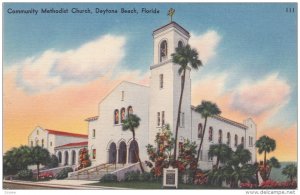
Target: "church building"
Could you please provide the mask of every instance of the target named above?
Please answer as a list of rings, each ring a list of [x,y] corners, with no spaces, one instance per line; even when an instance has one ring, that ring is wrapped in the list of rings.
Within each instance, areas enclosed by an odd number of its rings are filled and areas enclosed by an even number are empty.
[[[121,83],[110,92],[99,104],[98,111],[98,115],[87,119],[88,125],[88,148],[90,152],[93,165],[105,163],[119,163],[124,164],[137,162],[134,152],[138,152],[142,161],[148,160],[146,147],[149,143],[154,145],[155,136],[164,125],[169,124],[174,136],[175,131],[182,78],[178,73],[179,65],[172,63],[171,53],[175,53],[175,48],[188,44],[190,33],[184,28],[175,22],[171,22],[153,31],[153,47],[154,53],[153,60],[153,64],[149,67],[151,71],[150,82],[150,86],[145,86],[125,81]],[[256,126],[253,120],[249,118],[241,123],[219,116],[216,116],[208,118],[207,131],[204,138],[203,148],[200,157],[200,164],[202,169],[211,168],[214,159],[208,159],[208,149],[211,144],[224,143],[228,144],[233,150],[240,144],[244,144],[245,148],[249,149],[252,154],[252,162],[256,162],[256,153],[254,144],[256,136]],[[186,138],[196,142],[199,145],[202,135],[204,120],[191,104],[191,87],[190,68],[186,73],[180,119],[178,139],[179,144]],[[128,113],[133,113],[141,118],[140,125],[136,130],[136,144],[133,143],[131,131],[122,131],[122,123]]]
[[[68,136],[64,139],[64,144],[60,141],[52,141],[50,136],[44,138],[51,153],[56,154],[61,161],[61,165],[66,165],[74,162],[74,155],[77,155],[80,148],[87,147],[89,152],[91,161],[93,166],[106,163],[116,164],[129,164],[137,162],[135,151],[139,154],[141,161],[148,160],[146,146],[150,144],[154,145],[155,136],[164,125],[169,124],[174,136],[176,126],[179,100],[180,96],[181,84],[183,78],[178,72],[180,66],[172,62],[172,58],[171,54],[175,52],[175,48],[187,45],[191,34],[180,25],[173,21],[153,31],[153,64],[149,68],[151,73],[149,86],[123,81],[110,92],[107,96],[102,99],[98,105],[98,115],[85,119],[88,123],[88,135],[76,137]],[[252,162],[256,162],[256,150],[254,145],[256,137],[256,125],[251,118],[246,119],[241,123],[219,116],[214,116],[208,118],[204,140],[199,163],[201,169],[210,169],[217,159],[207,157],[210,144],[225,143],[234,150],[240,143],[252,153]],[[204,120],[191,104],[191,82],[190,69],[187,68],[180,117],[180,123],[178,133],[178,146],[182,143],[184,139],[189,139],[196,142],[198,146],[203,135]],[[140,125],[136,130],[135,141],[132,138],[132,132],[122,130],[122,124],[127,115],[131,113],[135,114],[141,118]],[[36,129],[29,138],[29,144],[37,143],[36,133]],[[56,134],[52,131],[39,129],[40,132],[45,134]]]

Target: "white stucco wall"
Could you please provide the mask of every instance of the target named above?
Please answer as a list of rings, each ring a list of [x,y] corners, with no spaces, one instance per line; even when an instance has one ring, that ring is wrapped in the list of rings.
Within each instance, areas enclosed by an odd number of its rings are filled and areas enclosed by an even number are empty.
[[[146,149],[145,147],[148,143],[148,112],[149,92],[149,88],[144,86],[132,83],[127,82],[123,82],[116,87],[113,91],[100,102],[99,107],[99,119],[96,121],[90,122],[89,129],[90,133],[92,129],[96,129],[96,138],[89,138],[89,151],[92,145],[96,150],[96,160],[91,163],[95,164],[108,163],[108,154],[109,144],[113,142],[117,145],[117,151],[119,144],[123,139],[127,145],[127,151],[132,138],[132,134],[129,130],[123,132],[121,124],[114,124],[114,110],[117,109],[126,108],[126,112],[129,106],[132,106],[134,114],[138,115],[141,119],[139,128],[136,129],[136,139],[139,145],[140,152],[139,152],[141,160],[146,158]],[[122,92],[123,90],[125,94],[123,101],[121,97]],[[128,152],[127,155],[128,158]]]
[[[47,140],[48,136],[48,132],[42,128],[40,127],[36,127],[31,133],[28,137],[28,146],[31,146],[31,141],[33,141],[33,146],[37,146],[36,141],[38,141],[38,145],[41,146],[42,146],[42,140],[44,140],[44,148],[48,149],[48,144]]]

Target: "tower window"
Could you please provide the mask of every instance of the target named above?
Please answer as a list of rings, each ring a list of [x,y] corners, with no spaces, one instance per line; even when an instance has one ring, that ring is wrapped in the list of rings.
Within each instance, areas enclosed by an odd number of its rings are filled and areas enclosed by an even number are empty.
[[[96,149],[92,149],[92,159],[96,159]]]
[[[157,112],[157,126],[160,126],[160,112]]]
[[[131,114],[133,114],[133,110],[132,106],[129,106],[127,109],[128,115]]]
[[[121,101],[124,101],[124,97],[125,93],[123,90],[121,93]]]
[[[125,119],[125,108],[121,108],[121,122],[122,124]]]
[[[168,53],[167,49],[168,51],[167,46],[167,42],[165,39],[160,45],[160,62],[161,62],[167,59],[167,51]]]
[[[160,74],[159,77],[159,83],[160,89],[162,89],[164,84],[163,79],[163,74]]]
[[[96,133],[94,128],[92,131],[92,137],[95,138],[95,133]]]
[[[52,142],[50,142],[50,146],[52,147]]]
[[[162,111],[162,126],[166,125],[165,124],[165,111]]]
[[[180,117],[180,124],[179,122],[180,126],[180,127],[184,127],[185,124],[184,123],[185,118],[184,120],[185,116],[184,118],[184,112],[181,112]]]

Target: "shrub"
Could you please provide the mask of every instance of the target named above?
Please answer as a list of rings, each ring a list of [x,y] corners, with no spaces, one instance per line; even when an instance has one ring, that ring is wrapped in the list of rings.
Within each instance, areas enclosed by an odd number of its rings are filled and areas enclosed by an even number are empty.
[[[52,172],[51,171],[48,171],[40,173],[39,178],[39,179],[44,180],[49,180],[54,178],[54,176]]]
[[[32,170],[22,170],[17,173],[17,178],[23,180],[31,180],[33,178],[33,174]]]
[[[139,181],[140,173],[140,171],[132,171],[125,173],[125,177],[124,180],[127,181]]]
[[[100,182],[117,182],[117,176],[113,174],[105,174],[100,180]]]
[[[58,157],[57,159],[56,155],[51,155],[51,156],[49,160],[46,165],[48,169],[49,168],[53,168],[58,167],[59,162],[58,161]]]
[[[56,174],[55,178],[59,180],[59,179],[63,179],[68,177],[68,173],[71,172],[73,172],[73,169],[69,167],[65,167],[67,168],[63,168],[61,171]]]
[[[139,176],[139,180],[142,181],[152,181],[153,179],[153,175],[151,173],[145,172],[143,174],[142,172]]]

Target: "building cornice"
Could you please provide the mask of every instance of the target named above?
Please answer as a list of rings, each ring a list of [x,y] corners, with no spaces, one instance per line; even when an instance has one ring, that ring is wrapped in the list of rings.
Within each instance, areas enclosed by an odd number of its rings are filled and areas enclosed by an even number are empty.
[[[182,33],[189,38],[190,38],[190,33],[184,28],[175,22],[173,21],[153,31],[153,36],[154,36],[168,29],[169,28],[174,28],[181,32]]]

